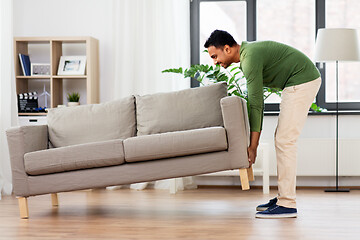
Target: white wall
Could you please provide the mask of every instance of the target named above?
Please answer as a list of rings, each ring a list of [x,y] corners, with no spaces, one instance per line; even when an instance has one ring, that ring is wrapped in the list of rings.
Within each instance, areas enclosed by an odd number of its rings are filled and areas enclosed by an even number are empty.
[[[113,0],[18,0],[14,0],[14,36],[91,36],[99,39],[100,85],[100,102],[105,102],[114,98],[112,89],[114,80],[113,51]],[[71,84],[64,83],[64,88],[72,88]],[[80,84],[78,80],[74,85]]]
[[[298,176],[331,176],[335,174],[335,115],[328,115],[318,116],[310,115],[308,118],[298,142]],[[339,118],[339,174],[345,176],[360,176],[360,126],[356,123],[360,121],[360,115],[341,115]],[[276,162],[274,146],[273,135],[277,122],[277,116],[265,116],[263,131],[261,138],[261,142],[267,142],[271,145],[270,156],[270,175],[276,175]]]

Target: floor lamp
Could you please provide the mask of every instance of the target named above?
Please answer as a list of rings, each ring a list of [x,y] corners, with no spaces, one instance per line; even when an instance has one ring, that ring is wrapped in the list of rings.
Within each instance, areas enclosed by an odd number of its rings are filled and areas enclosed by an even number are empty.
[[[359,45],[359,41],[356,29],[338,28],[325,28],[323,29],[319,29],[318,31],[315,48],[315,61],[318,62],[336,61],[336,189],[326,189],[325,192],[349,192],[349,189],[340,189],[338,184],[339,176],[339,170],[338,172],[339,164],[339,157],[338,150],[339,146],[338,127],[338,118],[339,114],[338,107],[339,104],[338,99],[338,61],[360,61]]]

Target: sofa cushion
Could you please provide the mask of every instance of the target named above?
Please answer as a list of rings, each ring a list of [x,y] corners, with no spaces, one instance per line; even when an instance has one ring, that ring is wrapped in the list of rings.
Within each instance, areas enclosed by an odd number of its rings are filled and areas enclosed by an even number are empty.
[[[72,107],[58,108],[50,109],[47,116],[49,131],[49,140],[53,147],[61,147],[85,143],[101,141],[124,138],[135,136],[136,132],[135,109],[135,99],[133,95],[122,99],[99,104],[94,104]]]
[[[112,140],[94,143],[90,143],[45,150],[27,153],[24,156],[25,169],[28,174],[33,175],[37,175],[61,172],[82,169],[119,165],[124,163],[124,159],[123,140],[118,139],[116,140]]]
[[[137,133],[137,135],[144,135],[193,129],[216,126],[223,126],[220,104],[220,99],[227,96],[227,88],[226,83],[218,83],[207,86],[182,90],[174,92],[153,94],[141,96],[136,96]]]
[[[219,151],[226,150],[227,148],[227,142],[225,129],[222,127],[213,127],[209,128],[204,128],[192,130],[172,132],[140,136],[129,138],[124,140],[125,161],[129,162],[146,161],[150,160],[174,157]]]

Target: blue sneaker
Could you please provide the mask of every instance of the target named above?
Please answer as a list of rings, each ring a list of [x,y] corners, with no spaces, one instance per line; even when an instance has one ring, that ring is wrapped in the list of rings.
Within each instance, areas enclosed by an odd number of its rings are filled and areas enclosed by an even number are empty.
[[[295,208],[289,208],[277,205],[275,205],[271,207],[264,211],[256,213],[256,218],[293,218],[297,217],[297,209]]]
[[[264,211],[268,209],[270,207],[276,204],[277,202],[277,197],[276,197],[272,199],[271,199],[268,203],[257,206],[256,211]]]

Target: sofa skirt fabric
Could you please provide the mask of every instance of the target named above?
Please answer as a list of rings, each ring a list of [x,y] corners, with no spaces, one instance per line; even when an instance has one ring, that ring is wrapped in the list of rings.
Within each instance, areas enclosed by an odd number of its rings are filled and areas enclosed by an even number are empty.
[[[137,183],[151,181],[188,176],[193,176],[201,174],[233,169],[230,163],[228,151],[221,151],[219,152],[201,154],[160,160],[132,163],[128,163],[116,166],[99,168],[86,169],[79,171],[71,171],[54,174],[50,174],[35,176],[29,176],[27,180],[28,181],[29,193],[27,194],[17,193],[21,196],[30,196],[42,194],[54,193],[94,188],[98,188],[110,186]],[[236,168],[241,168],[242,166],[239,161]]]
[[[127,162],[149,161],[157,159],[168,158],[205,153],[227,150],[226,130],[222,127],[211,127],[209,128],[205,128],[183,131],[171,132],[167,133],[147,135],[130,138],[124,140],[125,160]]]
[[[26,153],[24,156],[25,171],[30,175],[37,175],[62,172],[83,169],[104,167],[107,166],[119,165],[125,163],[124,159],[123,140],[118,139],[108,141],[70,146]]]

